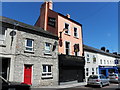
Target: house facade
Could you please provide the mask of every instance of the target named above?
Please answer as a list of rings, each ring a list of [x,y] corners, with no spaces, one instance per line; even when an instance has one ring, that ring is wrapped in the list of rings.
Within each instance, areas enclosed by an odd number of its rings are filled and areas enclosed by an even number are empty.
[[[0,31],[2,31],[0,34],[0,55],[2,66],[2,76],[6,79],[10,81],[25,83],[33,86],[34,87],[44,86],[51,85],[58,85],[58,47],[57,45],[58,41],[58,37],[46,31],[45,31],[41,28],[33,26],[14,20],[5,17],[1,17],[0,20],[1,26],[2,26]]]
[[[117,73],[119,72],[117,65],[116,67],[115,59],[116,60],[120,60],[120,56],[107,52],[102,50],[98,49],[85,45],[84,46],[85,61],[85,72],[86,82],[87,80],[87,79],[90,75],[95,74],[95,75],[98,74],[104,74],[107,78],[109,74],[110,73],[114,73],[112,72]]]
[[[53,33],[53,34],[58,36],[59,38],[58,42],[59,42],[58,48],[59,56],[59,81],[60,83],[65,82],[73,81],[82,82],[84,78],[84,67],[85,61],[83,55],[83,48],[82,29],[82,25],[79,23],[70,18],[70,16],[68,13],[65,17],[63,14],[53,11],[53,3],[54,2],[50,1],[42,4],[40,12],[40,15],[35,25],[36,26],[42,27],[43,29],[48,31],[49,32]]]

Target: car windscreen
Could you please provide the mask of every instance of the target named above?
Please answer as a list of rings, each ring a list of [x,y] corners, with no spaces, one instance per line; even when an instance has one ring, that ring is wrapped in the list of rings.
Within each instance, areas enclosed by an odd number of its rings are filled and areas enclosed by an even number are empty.
[[[98,79],[98,76],[96,75],[92,76],[90,76],[89,79]]]

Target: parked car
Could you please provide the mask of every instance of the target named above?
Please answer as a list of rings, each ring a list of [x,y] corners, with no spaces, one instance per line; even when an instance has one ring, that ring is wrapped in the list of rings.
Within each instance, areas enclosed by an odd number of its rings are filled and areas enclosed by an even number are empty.
[[[87,85],[98,85],[100,88],[104,86],[102,85],[109,85],[110,83],[109,84],[109,79],[104,76],[105,75],[99,74],[101,75],[91,75],[89,76],[87,81]]]
[[[109,78],[110,82],[114,82],[119,83],[120,81],[120,74],[112,73],[110,75],[109,73]]]
[[[2,89],[0,90],[30,90],[30,85],[25,84],[17,82],[11,82],[5,79],[1,76],[0,77],[0,84],[2,85]]]

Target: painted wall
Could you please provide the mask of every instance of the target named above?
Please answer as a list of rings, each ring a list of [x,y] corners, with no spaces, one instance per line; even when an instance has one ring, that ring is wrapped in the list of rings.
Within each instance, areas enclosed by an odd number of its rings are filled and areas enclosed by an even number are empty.
[[[99,64],[101,66],[116,66],[116,64],[114,64],[114,60],[117,58],[110,56],[98,53],[96,53],[88,51],[85,50],[84,55],[85,53],[85,72],[86,82],[89,75],[92,75],[92,68],[94,68],[95,74],[99,74],[99,73],[98,69],[95,69],[98,68]],[[96,63],[93,63],[93,55],[96,56]],[[87,74],[86,68],[90,69],[89,70],[88,73],[89,73],[87,77],[86,72]],[[87,62],[87,54],[89,54],[89,62]],[[102,58],[102,65],[101,63],[100,59],[101,60]],[[105,59],[105,63],[104,61]],[[98,72],[96,72],[97,70]]]
[[[83,52],[82,36],[82,30],[81,26],[78,25],[66,19],[59,15],[58,18],[58,35],[60,38],[60,33],[59,33],[61,30],[62,32],[65,27],[65,23],[69,24],[70,35],[65,34],[65,30],[62,34],[62,42],[63,44],[61,48],[59,45],[59,53],[61,53],[65,54],[65,41],[71,42],[70,43],[70,55],[75,55],[74,52],[74,44],[79,44],[80,52],[79,51],[79,56],[82,56]],[[78,38],[74,37],[74,27],[76,27],[78,31]]]
[[[70,35],[66,35],[63,31],[62,35],[62,45],[63,43],[62,48],[60,45],[59,47],[59,53],[65,54],[65,41],[69,41],[70,43],[70,55],[74,55],[74,44],[79,44],[80,52],[79,51],[79,56],[82,56],[83,52],[83,48],[82,35],[82,30],[81,26],[61,16],[57,13],[52,10],[49,6],[49,2],[46,2],[42,5],[41,10],[42,10],[41,13],[40,17],[36,23],[36,26],[39,26],[52,33],[58,36],[59,37],[60,37],[60,33],[59,33],[61,30],[62,32],[65,26],[65,23],[68,23],[70,26]],[[51,17],[56,19],[56,23],[55,27],[52,27],[48,25],[48,17]],[[78,32],[79,38],[76,38],[73,36],[74,32],[74,28],[75,26],[78,30]],[[47,7],[45,6],[49,7],[47,9],[42,7]]]

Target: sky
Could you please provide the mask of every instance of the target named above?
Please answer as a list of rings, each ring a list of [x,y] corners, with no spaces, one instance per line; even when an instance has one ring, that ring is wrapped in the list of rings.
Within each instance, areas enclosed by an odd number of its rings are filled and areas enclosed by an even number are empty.
[[[64,14],[62,15],[70,14],[70,18],[82,24],[83,28],[83,43],[86,45],[100,49],[101,47],[105,46],[107,50],[108,48],[112,54],[112,52],[118,52],[118,3],[116,2],[53,2],[53,10],[57,12]],[[40,14],[40,10],[41,4],[44,2],[7,2],[3,2],[2,5],[2,16],[8,17],[9,18],[14,19],[27,24],[34,25],[38,18]]]

